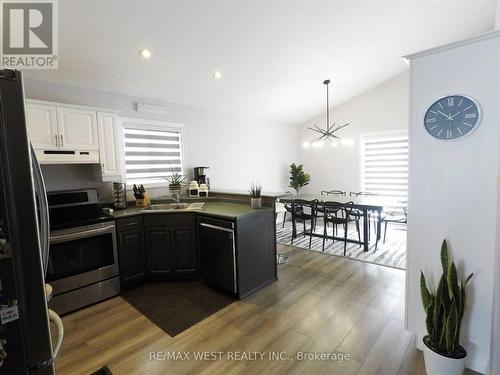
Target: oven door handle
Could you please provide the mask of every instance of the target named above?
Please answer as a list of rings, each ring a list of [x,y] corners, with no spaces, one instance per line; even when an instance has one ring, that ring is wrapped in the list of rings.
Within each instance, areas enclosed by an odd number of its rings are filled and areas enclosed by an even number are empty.
[[[78,232],[66,233],[68,234],[52,235],[50,238],[50,242],[55,244],[56,243],[64,242],[78,239],[90,237],[102,234],[114,233],[115,227],[114,225],[110,225],[105,227],[93,229],[89,229],[84,231]]]

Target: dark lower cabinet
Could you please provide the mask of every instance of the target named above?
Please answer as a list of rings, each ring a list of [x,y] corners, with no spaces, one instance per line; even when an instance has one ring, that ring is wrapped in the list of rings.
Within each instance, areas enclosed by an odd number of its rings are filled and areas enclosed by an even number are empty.
[[[171,260],[172,246],[170,238],[170,230],[167,228],[146,228],[147,267],[149,275],[168,275],[172,274],[172,262]]]
[[[195,228],[192,226],[182,226],[178,227],[173,227],[170,229],[171,233],[172,261],[175,272],[179,274],[195,274],[197,267],[196,244]]]
[[[262,209],[232,220],[192,213],[150,214],[117,219],[116,225],[117,231],[121,282],[124,289],[144,280],[170,280],[200,277],[206,282],[239,298],[243,298],[273,281],[277,279],[276,252],[274,221],[274,211],[270,209]]]
[[[196,275],[198,262],[197,257],[196,234],[193,214],[172,214],[162,215],[158,214],[145,217],[145,227],[147,264],[148,274],[151,276],[165,276]]]
[[[142,226],[140,222],[133,226],[135,229],[127,230],[127,227],[123,227],[123,225],[116,225],[119,229],[117,234],[118,242],[118,250],[120,273],[120,279],[122,288],[127,288],[142,282],[144,280],[145,272],[145,251],[144,236]],[[129,218],[127,224],[132,222]],[[124,230],[120,230],[122,226]]]

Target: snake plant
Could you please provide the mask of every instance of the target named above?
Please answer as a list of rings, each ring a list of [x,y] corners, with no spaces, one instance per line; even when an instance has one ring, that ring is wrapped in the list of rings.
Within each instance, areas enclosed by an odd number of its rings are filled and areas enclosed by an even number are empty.
[[[261,198],[262,186],[254,183],[252,183],[249,190],[250,196],[253,198]]]
[[[426,326],[428,335],[424,340],[427,346],[436,353],[453,358],[462,358],[466,354],[464,348],[460,346],[459,342],[461,326],[466,306],[466,296],[465,287],[474,274],[470,274],[465,280],[459,280],[456,265],[449,257],[446,240],[443,240],[441,251],[441,262],[443,273],[439,281],[437,289],[432,294],[427,287],[425,276],[421,270],[420,283],[421,295],[423,304],[426,314]]]
[[[179,186],[183,183],[186,178],[186,177],[181,174],[181,173],[171,166],[170,167],[171,174],[169,176],[163,177],[164,179],[168,181],[169,185],[174,186]]]
[[[185,178],[183,175],[178,172],[174,171],[170,176],[164,177],[169,183],[170,185],[174,185],[176,186],[181,185],[182,182],[184,182]]]

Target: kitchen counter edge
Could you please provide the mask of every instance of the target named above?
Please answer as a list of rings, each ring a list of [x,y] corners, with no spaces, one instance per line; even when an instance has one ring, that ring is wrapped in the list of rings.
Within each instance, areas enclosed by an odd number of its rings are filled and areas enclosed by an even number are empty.
[[[224,202],[206,202],[203,208],[194,210],[192,209],[184,209],[160,211],[152,211],[144,210],[144,207],[131,207],[124,209],[114,210],[110,215],[117,219],[141,215],[171,214],[188,213],[193,213],[226,219],[230,219],[234,220],[249,215],[258,214],[259,212],[274,211],[273,207],[265,207],[258,209],[254,209],[249,206],[243,204]],[[243,212],[239,213],[230,213],[224,212],[224,206],[235,208],[234,206],[239,206]],[[222,205],[217,213],[217,207],[209,207],[215,204]]]

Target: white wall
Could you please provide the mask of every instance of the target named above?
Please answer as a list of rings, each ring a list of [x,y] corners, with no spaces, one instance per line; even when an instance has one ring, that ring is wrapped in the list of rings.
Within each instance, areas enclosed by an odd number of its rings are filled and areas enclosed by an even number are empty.
[[[492,321],[493,326],[492,330],[491,351],[490,349],[491,367],[490,374],[500,374],[500,300],[500,231],[497,231],[497,240],[496,253],[494,267],[494,278],[493,309],[494,311]],[[498,212],[500,212],[500,198],[498,204]]]
[[[491,367],[490,374],[500,374],[500,355],[497,354],[500,353],[500,248],[500,231],[497,235],[497,249],[494,272],[495,278],[494,301],[494,311],[492,323],[493,324],[492,345],[490,353],[491,361]],[[497,0],[497,5],[495,23],[495,29],[500,30],[500,0]],[[500,199],[499,201],[499,213],[500,211]]]
[[[331,123],[335,122],[339,124],[349,123],[349,126],[339,131],[340,137],[354,139],[354,145],[350,146],[341,145],[335,148],[327,144],[322,148],[300,148],[300,160],[304,165],[305,171],[311,175],[311,183],[305,188],[303,192],[318,193],[322,190],[340,189],[346,191],[359,191],[361,187],[360,174],[360,161],[359,138],[361,134],[387,131],[404,130],[408,128],[408,73],[406,72],[332,109],[330,113]],[[315,139],[318,135],[307,128],[316,124],[323,129],[326,125],[326,113],[309,121],[301,127],[300,144]],[[334,83],[330,90],[331,95],[335,96],[335,88]]]
[[[26,98],[54,101],[73,104],[93,106],[121,110],[124,116],[147,118],[182,123],[184,124],[185,153],[185,164],[188,173],[192,176],[192,166],[210,166],[209,173],[212,189],[233,189],[246,191],[252,180],[261,183],[266,191],[287,191],[288,179],[288,165],[297,159],[297,127],[275,123],[261,119],[244,117],[227,113],[215,112],[183,105],[150,100],[141,100],[150,103],[164,105],[166,111],[164,116],[142,114],[135,111],[134,102],[141,99],[134,98],[119,94],[60,84],[27,79],[25,83]],[[62,176],[75,177],[75,167],[59,166],[55,168]],[[87,169],[81,172],[90,177],[92,172]],[[54,168],[50,169],[51,176],[55,175]],[[258,116],[258,107],[255,112]]]
[[[493,288],[494,282],[493,263],[497,247],[499,178],[500,102],[500,31],[490,38],[433,51],[427,54],[414,56],[411,65],[411,102],[410,165],[407,272],[407,323],[410,330],[419,334],[418,344],[425,333],[424,314],[420,298],[419,275],[421,269],[435,283],[440,274],[439,248],[443,238],[447,238],[454,259],[464,274],[475,272],[468,293],[469,306],[464,321],[462,342],[468,352],[467,366],[482,373],[486,372],[490,353]],[[424,113],[436,99],[451,93],[460,93],[473,97],[479,102],[483,112],[483,119],[477,130],[466,138],[455,141],[438,141],[427,134],[423,125]]]
[[[497,0],[496,16],[495,19],[495,29],[500,29],[500,0]]]

